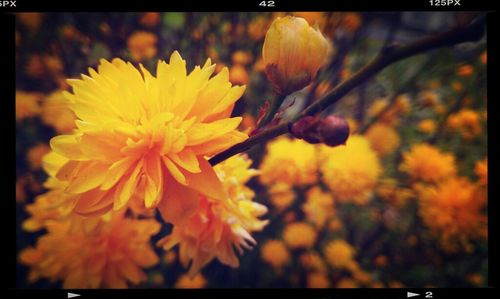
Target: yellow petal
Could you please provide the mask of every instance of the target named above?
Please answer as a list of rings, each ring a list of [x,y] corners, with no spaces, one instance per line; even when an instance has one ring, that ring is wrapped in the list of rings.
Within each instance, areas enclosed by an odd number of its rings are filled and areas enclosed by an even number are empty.
[[[169,155],[169,158],[179,166],[192,173],[197,173],[201,172],[201,170],[199,166],[198,160],[196,156],[192,150],[188,148],[186,148],[177,154],[173,154]]]
[[[81,149],[78,139],[75,135],[61,135],[55,137],[50,140],[50,145],[53,150],[57,153],[69,159],[74,160],[80,160],[78,161],[89,160],[84,154]]]
[[[163,219],[175,225],[181,225],[187,221],[196,212],[200,199],[199,194],[195,191],[182,185],[171,179],[170,179],[165,187],[164,194],[164,198],[159,202],[158,208]]]
[[[179,169],[168,157],[162,156],[163,161],[165,165],[174,179],[178,182],[184,185],[186,185],[186,179],[182,172]]]
[[[186,171],[183,172],[187,180],[188,187],[193,189],[199,192],[204,195],[213,199],[224,199],[228,196],[224,189],[222,183],[219,179],[214,171],[212,166],[205,159],[200,157],[198,159],[201,171],[200,173],[190,173]]]
[[[229,132],[237,128],[241,121],[243,117],[233,117],[235,118],[225,119],[220,120],[210,123],[198,123],[193,125],[186,134],[188,137],[188,141],[186,145],[196,145],[210,140],[216,138]]]
[[[123,178],[117,186],[116,190],[114,203],[113,208],[116,211],[120,209],[125,206],[136,190],[135,189],[137,185],[138,181],[138,176],[143,164],[141,160],[135,168],[131,174]]]
[[[97,187],[103,182],[106,176],[108,168],[108,165],[100,162],[80,162],[84,164],[80,168],[74,180],[72,180],[65,190],[66,192],[76,194],[82,193]]]

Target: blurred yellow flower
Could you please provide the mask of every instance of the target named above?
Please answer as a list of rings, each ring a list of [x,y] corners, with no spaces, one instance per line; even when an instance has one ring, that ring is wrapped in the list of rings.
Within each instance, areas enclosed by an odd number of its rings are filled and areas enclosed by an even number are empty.
[[[380,155],[384,155],[392,153],[400,144],[400,140],[398,132],[391,126],[379,122],[374,124],[366,131],[365,136],[370,142],[373,149]]]
[[[307,220],[315,224],[318,228],[322,228],[325,224],[328,219],[334,214],[334,201],[332,195],[326,192],[322,191],[320,187],[316,186],[310,189],[306,194],[306,202],[302,205],[302,209],[305,215]]]
[[[424,143],[412,145],[410,150],[405,152],[402,154],[403,160],[399,167],[401,171],[406,172],[414,180],[421,180],[427,182],[436,182],[442,179],[455,175],[456,171],[455,158],[452,153],[444,153],[434,146]]]
[[[25,189],[26,187],[26,181],[23,177],[16,179],[16,202],[19,203],[23,202],[26,200],[27,196]]]
[[[349,130],[351,135],[357,132],[359,125],[357,121],[353,118],[350,117],[346,118],[347,124],[348,122]]]
[[[432,119],[425,119],[421,121],[420,121],[417,127],[418,127],[418,130],[423,133],[430,134],[434,133],[434,132],[436,128],[436,124],[434,120]]]
[[[81,220],[82,224],[76,225],[71,221],[54,221],[47,224],[48,233],[38,238],[36,247],[24,249],[19,256],[20,262],[30,267],[29,281],[33,282],[41,278],[46,278],[52,280],[63,280],[63,287],[72,289],[79,288],[127,288],[129,283],[135,285],[145,281],[147,277],[141,268],[150,267],[157,264],[159,260],[150,244],[150,238],[159,231],[160,225],[154,220],[134,220],[125,218],[118,214],[109,219]]]
[[[267,152],[260,166],[261,175],[259,180],[266,185],[272,185],[278,183],[285,183],[289,185],[302,185],[315,183],[317,179],[317,173],[316,150],[315,146],[299,139],[292,139],[282,136],[273,140],[267,144]]]
[[[189,289],[196,289],[205,288],[207,284],[207,282],[205,278],[202,274],[198,274],[192,277],[191,277],[187,275],[181,275],[177,281],[176,280],[175,286],[176,288]]]
[[[354,280],[350,278],[343,278],[337,282],[336,287],[337,288],[359,288],[359,287],[358,283]]]
[[[390,281],[388,284],[388,288],[405,288],[405,286],[402,282],[396,281]]]
[[[248,35],[253,39],[257,41],[261,40],[265,36],[268,29],[270,25],[270,21],[265,17],[263,16],[259,16],[255,18],[248,24],[247,31]]]
[[[372,276],[367,272],[360,269],[359,270],[353,271],[352,274],[353,279],[361,284],[366,285],[368,285],[372,283]]]
[[[116,58],[111,63],[102,59],[97,71],[90,68],[90,77],[84,75],[82,80],[69,80],[74,93],[64,92],[77,119],[77,128],[73,134],[54,137],[50,142],[52,149],[68,161],[55,171],[55,177],[68,183],[65,193],[80,195],[74,208],[76,213],[89,216],[101,215],[112,209],[117,211],[126,206],[131,197],[138,196],[143,200],[147,209],[160,205],[165,221],[175,224],[183,221],[197,209],[198,193],[215,198],[226,198],[226,193],[212,167],[204,157],[212,155],[246,139],[247,135],[236,131],[242,117],[229,118],[235,101],[244,93],[245,86],[232,86],[228,81],[228,70],[224,69],[216,76],[209,79],[215,68],[209,58],[202,68],[196,67],[188,76],[186,72],[186,62],[174,51],[169,64],[159,61],[156,78],[141,66],[142,73],[131,64]]]
[[[347,268],[350,266],[354,258],[355,250],[350,244],[343,240],[335,240],[328,243],[324,249],[324,254],[328,263],[333,267],[338,269]]]
[[[279,211],[283,211],[293,203],[296,197],[295,193],[291,187],[287,184],[279,182],[268,187],[268,192],[270,199],[271,204]]]
[[[267,207],[252,201],[254,195],[252,191],[243,185],[257,172],[248,168],[252,162],[244,156],[238,155],[232,157],[217,165],[215,170],[221,180],[228,197],[224,198],[205,197],[200,194],[186,194],[181,198],[185,200],[187,196],[197,196],[198,208],[175,225],[171,234],[160,240],[157,244],[168,250],[179,244],[179,260],[184,267],[189,267],[189,274],[192,276],[198,273],[200,269],[216,258],[222,263],[234,267],[239,267],[239,261],[234,251],[235,248],[242,255],[244,249],[250,249],[257,243],[249,233],[262,230],[268,222],[257,218],[267,212]],[[164,215],[172,211],[160,207],[160,212]]]
[[[457,72],[459,76],[464,77],[469,77],[473,74],[474,70],[474,69],[471,65],[467,64],[465,65],[461,65],[463,66],[458,67]]]
[[[50,152],[50,148],[47,144],[41,143],[38,144],[29,148],[27,154],[27,159],[32,170],[36,170],[40,168],[42,165],[42,159],[46,154]]]
[[[383,255],[378,255],[374,260],[373,262],[375,266],[380,267],[384,267],[388,265],[388,260],[387,256]]]
[[[368,113],[369,116],[373,117],[377,116],[379,121],[385,123],[389,125],[396,125],[399,121],[399,116],[406,114],[410,111],[411,105],[409,96],[404,94],[398,96],[392,104],[390,104],[387,98],[383,98],[375,100],[369,108]],[[389,107],[386,105],[390,105]]]
[[[309,224],[305,222],[296,222],[287,225],[284,229],[283,234],[283,239],[289,248],[293,249],[306,248],[311,248],[314,244],[316,240],[317,234],[316,230]]]
[[[340,25],[348,31],[350,32],[354,32],[358,30],[362,23],[362,19],[359,13],[355,12],[351,12],[349,13],[345,13],[342,18]]]
[[[469,282],[475,286],[479,286],[477,287],[483,286],[484,282],[484,280],[483,276],[479,273],[470,273],[472,274],[468,274],[466,278]]]
[[[330,220],[330,222],[328,224],[328,229],[331,231],[338,231],[342,229],[343,227],[342,221],[339,218],[335,217],[334,219]]]
[[[439,97],[437,93],[435,91],[431,90],[427,90],[419,93],[417,97],[418,101],[425,107],[435,107],[439,102]]]
[[[323,176],[323,180],[333,193],[335,199],[339,202],[347,202],[352,201],[358,204],[365,204],[370,198],[382,169],[376,153],[372,150],[368,139],[360,135],[351,135],[347,141],[346,146],[331,147],[321,146],[319,155],[320,163],[320,169]]]
[[[468,109],[461,109],[461,110],[449,116],[446,123],[449,129],[457,131],[466,139],[470,139],[477,136],[481,133],[481,129],[480,116],[478,112],[474,110]]]
[[[486,50],[481,54],[480,59],[482,64],[487,64],[487,52]]]
[[[41,55],[37,54],[32,54],[29,58],[27,63],[25,67],[26,73],[28,76],[33,78],[38,79],[46,75],[45,68],[45,66]]]
[[[40,106],[39,102],[41,95],[37,93],[28,92],[16,90],[15,106],[16,112],[16,121],[20,121],[24,119],[33,117],[37,116],[40,112]]]
[[[171,264],[175,263],[175,262],[177,258],[177,253],[174,251],[170,251],[166,252],[163,258],[163,262],[167,265],[171,265]]]
[[[43,20],[44,14],[42,13],[34,12],[30,12],[28,13],[18,13],[17,12],[16,17],[19,21],[22,24],[31,30],[38,30]]]
[[[309,251],[300,255],[299,259],[300,263],[304,268],[313,272],[325,272],[327,271],[325,263],[322,258],[317,252],[313,251]]]
[[[64,92],[59,90],[52,93],[46,97],[42,104],[41,114],[41,118],[44,123],[49,126],[53,127],[58,133],[63,134],[71,133],[76,127],[76,117],[75,115],[69,106],[69,102],[64,96]]]
[[[128,38],[127,42],[128,48],[134,61],[142,61],[146,59],[151,59],[156,55],[157,51],[156,45],[158,40],[157,36],[151,32],[143,31],[136,31]]]
[[[292,14],[296,17],[302,18],[306,20],[310,26],[322,28],[323,28],[326,22],[325,13],[323,12],[312,11],[308,11],[306,12],[295,12]]]
[[[311,273],[307,275],[307,287],[310,288],[329,288],[330,286],[330,281],[328,275],[323,272],[314,272],[316,273]]]
[[[229,73],[230,71],[230,76],[229,80],[234,84],[239,84],[241,85],[248,84],[249,80],[250,80],[249,77],[248,73],[243,65],[237,64],[231,67]]]
[[[305,19],[291,16],[275,19],[266,35],[263,47],[262,55],[266,68],[266,73],[268,78],[279,93],[286,95],[303,88],[309,84],[314,78],[319,69],[326,63],[333,50],[331,43],[324,37],[320,31],[310,26]]]
[[[251,63],[253,58],[251,53],[246,51],[238,50],[240,51],[235,51],[232,55],[232,62],[235,64],[247,65],[247,64]]]
[[[279,240],[267,240],[261,247],[260,253],[263,260],[275,268],[280,268],[289,262],[290,258],[290,254],[284,242]]]
[[[472,238],[479,238],[484,237],[487,229],[487,217],[484,211],[487,202],[486,193],[481,190],[477,185],[470,182],[467,178],[456,177],[443,181],[436,186],[419,188],[419,214],[423,221],[431,230],[435,234],[440,237],[443,247],[451,250],[455,249],[457,245],[469,246],[468,240]]]
[[[407,203],[408,199],[414,196],[413,192],[410,188],[399,187],[397,180],[393,179],[383,179],[377,187],[376,190],[377,195],[393,206],[397,208],[401,208]]]
[[[145,13],[141,13],[139,19],[139,23],[144,26],[150,28],[154,27],[160,23],[160,19],[161,17],[159,12],[143,12]]]
[[[485,159],[478,161],[475,164],[474,173],[478,176],[479,180],[479,184],[483,185],[487,185],[488,183],[488,162],[486,157]]]

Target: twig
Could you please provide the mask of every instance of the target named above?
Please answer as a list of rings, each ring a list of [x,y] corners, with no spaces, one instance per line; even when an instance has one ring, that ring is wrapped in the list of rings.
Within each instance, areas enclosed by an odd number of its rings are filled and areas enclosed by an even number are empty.
[[[382,50],[372,62],[368,64],[356,73],[349,79],[340,84],[320,99],[316,101],[299,114],[290,122],[284,123],[258,134],[253,136],[245,141],[230,148],[212,157],[209,161],[212,165],[216,165],[230,157],[246,150],[254,145],[271,139],[287,132],[290,123],[305,116],[313,115],[325,109],[339,100],[350,91],[388,66],[403,59],[429,51],[437,48],[456,45],[465,42],[471,42],[479,40],[482,36],[484,31],[485,18],[483,17],[466,27],[458,27],[445,32],[424,38],[408,45],[402,46],[393,45]]]

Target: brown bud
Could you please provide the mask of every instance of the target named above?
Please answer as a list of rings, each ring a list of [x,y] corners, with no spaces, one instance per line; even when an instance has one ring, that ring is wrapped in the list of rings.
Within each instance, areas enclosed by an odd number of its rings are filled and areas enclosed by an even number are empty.
[[[349,126],[346,120],[342,117],[330,115],[319,122],[318,128],[317,128],[320,138],[322,142],[329,146],[336,146],[345,144],[349,135]]]

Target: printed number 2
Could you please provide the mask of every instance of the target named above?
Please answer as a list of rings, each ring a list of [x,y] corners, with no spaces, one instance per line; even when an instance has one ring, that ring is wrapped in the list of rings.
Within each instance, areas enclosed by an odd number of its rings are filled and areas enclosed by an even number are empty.
[[[259,6],[270,7],[275,7],[275,1],[261,1],[259,4]]]
[[[433,298],[433,296],[432,292],[429,291],[425,293],[425,295],[426,293],[425,298]]]

